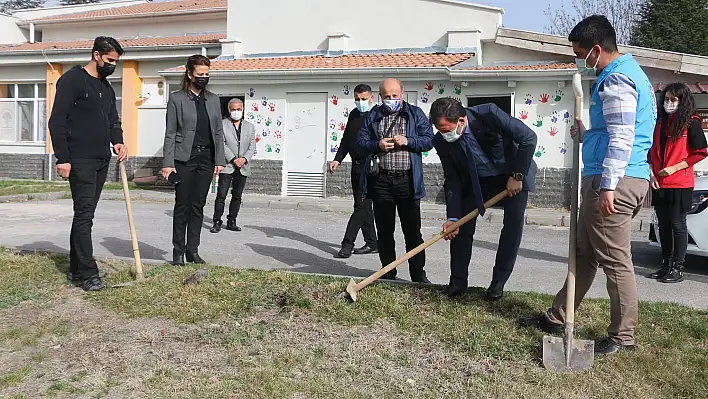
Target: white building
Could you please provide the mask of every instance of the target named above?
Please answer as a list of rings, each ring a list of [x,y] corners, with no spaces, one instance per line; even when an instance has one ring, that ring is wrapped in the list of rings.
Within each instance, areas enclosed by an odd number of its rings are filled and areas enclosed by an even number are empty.
[[[227,99],[236,96],[245,98],[246,116],[260,132],[253,176],[247,188],[256,192],[283,195],[345,195],[348,191],[348,173],[325,174],[326,164],[335,154],[350,110],[354,108],[352,88],[359,83],[367,83],[376,89],[384,77],[396,77],[404,81],[407,101],[428,111],[431,102],[442,96],[453,96],[468,104],[492,101],[533,128],[539,136],[535,160],[539,166],[538,192],[532,201],[541,206],[564,206],[569,198],[568,168],[571,162],[569,131],[574,101],[570,80],[575,68],[570,44],[566,38],[503,28],[503,10],[456,0],[391,0],[387,1],[275,0],[260,4],[244,0],[194,0],[157,3],[130,1],[20,11],[0,18],[0,55],[0,177],[49,178],[51,145],[47,142],[46,121],[57,78],[72,65],[87,63],[93,38],[101,34],[118,38],[127,50],[114,77],[109,78],[120,96],[125,138],[133,156],[132,166],[136,176],[155,175],[160,167],[167,96],[178,84],[184,71],[180,67],[190,54],[201,53],[213,58],[210,89]],[[691,84],[700,108],[708,109],[708,58],[648,49],[621,47],[637,57],[657,89],[676,80]],[[424,156],[426,184],[430,200],[441,198],[442,172],[433,150]],[[697,168],[708,171],[706,161]]]

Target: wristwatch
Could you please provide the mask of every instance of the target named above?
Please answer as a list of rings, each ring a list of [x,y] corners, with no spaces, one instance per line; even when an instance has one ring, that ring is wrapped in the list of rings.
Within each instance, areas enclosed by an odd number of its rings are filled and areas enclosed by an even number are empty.
[[[511,175],[514,179],[518,181],[522,181],[524,176],[522,173],[512,173],[512,175]]]

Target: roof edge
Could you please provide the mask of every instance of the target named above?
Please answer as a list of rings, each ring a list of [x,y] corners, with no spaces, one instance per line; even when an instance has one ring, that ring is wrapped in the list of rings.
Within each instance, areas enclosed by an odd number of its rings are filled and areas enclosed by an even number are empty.
[[[162,12],[149,12],[137,14],[123,14],[119,15],[82,17],[74,18],[50,19],[41,19],[21,20],[18,25],[23,26],[33,24],[36,26],[43,25],[48,25],[65,24],[89,21],[116,20],[139,18],[164,17],[175,16],[198,14],[221,13],[227,10],[227,7],[213,7],[209,8],[184,10],[177,10]]]

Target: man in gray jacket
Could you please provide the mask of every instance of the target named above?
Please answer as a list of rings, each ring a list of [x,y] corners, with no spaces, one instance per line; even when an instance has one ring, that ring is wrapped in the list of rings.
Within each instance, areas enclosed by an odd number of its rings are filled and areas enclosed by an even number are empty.
[[[224,212],[226,198],[230,188],[232,194],[227,221],[226,230],[241,231],[240,227],[236,225],[236,219],[242,203],[242,196],[247,178],[250,173],[250,162],[256,147],[255,126],[249,122],[243,120],[243,103],[239,98],[234,98],[229,101],[228,105],[230,116],[222,121],[224,133],[224,151],[226,166],[219,176],[217,195],[213,220],[214,224],[210,232],[215,233],[220,232],[223,222],[221,218]]]

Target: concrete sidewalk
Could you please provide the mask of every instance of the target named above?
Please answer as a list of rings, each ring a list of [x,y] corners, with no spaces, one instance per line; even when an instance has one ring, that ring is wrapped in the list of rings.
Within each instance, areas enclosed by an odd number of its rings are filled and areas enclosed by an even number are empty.
[[[326,198],[287,197],[253,194],[245,194],[243,198],[243,208],[260,208],[273,209],[348,213],[352,211],[353,202],[351,198],[330,197]],[[568,211],[540,208],[528,208],[526,214],[526,224],[542,226],[569,226],[570,215]],[[166,202],[170,203],[174,201],[174,192],[165,190],[132,190],[131,199],[136,202]],[[38,200],[53,200],[63,198],[70,198],[70,192],[61,192],[13,195],[0,197],[0,202],[18,202]],[[428,219],[446,219],[445,205],[427,202],[422,202],[421,207],[423,218]],[[646,208],[641,211],[633,221],[633,231],[648,232],[652,213],[652,208]],[[501,223],[503,219],[503,209],[488,209],[484,216],[484,220],[489,223]],[[104,191],[101,199],[114,200],[123,200],[123,194],[119,191]],[[207,202],[211,206],[215,199],[215,193],[210,193]]]

